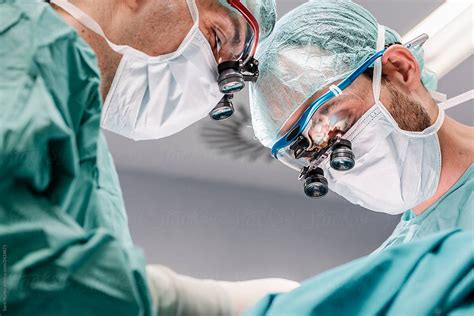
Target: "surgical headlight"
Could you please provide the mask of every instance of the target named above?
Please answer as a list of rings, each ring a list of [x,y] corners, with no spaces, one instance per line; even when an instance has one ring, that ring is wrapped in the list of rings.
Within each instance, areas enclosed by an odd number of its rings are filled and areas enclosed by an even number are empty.
[[[237,55],[237,60],[224,61],[218,65],[218,70],[219,74],[218,81],[219,89],[225,95],[219,103],[210,113],[210,117],[215,120],[221,120],[226,119],[231,116],[233,112],[226,112],[231,114],[222,116],[218,114],[221,110],[222,104],[227,103],[233,109],[231,100],[234,93],[240,92],[245,86],[245,81],[256,82],[259,76],[258,61],[254,58],[259,40],[259,24],[255,18],[240,0],[227,0],[227,3],[244,17],[247,23],[244,45],[241,52]]]

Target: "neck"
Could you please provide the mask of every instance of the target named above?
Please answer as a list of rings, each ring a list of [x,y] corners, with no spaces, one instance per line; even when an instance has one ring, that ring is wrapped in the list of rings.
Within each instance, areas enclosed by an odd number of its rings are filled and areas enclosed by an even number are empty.
[[[83,40],[84,40],[89,44],[96,54],[101,77],[100,89],[103,100],[104,100],[110,88],[116,71],[120,62],[122,56],[111,49],[103,38],[87,28],[77,21],[65,11],[58,7],[53,5],[54,9],[61,15],[68,24],[74,27]],[[112,9],[102,8],[98,8],[97,4],[94,6],[87,6],[86,2],[81,4],[75,3],[75,5],[95,19],[102,27],[107,34],[106,29],[109,27],[103,27],[106,25],[105,21],[111,22],[109,18],[104,18],[104,15],[100,12],[111,12]],[[90,11],[89,8],[95,8],[94,12]]]
[[[442,163],[439,183],[437,190],[433,196],[416,207],[412,209],[416,215],[420,215],[432,205],[454,185],[462,176],[465,172],[474,162],[474,148],[471,142],[474,135],[474,128],[469,126],[464,125],[447,116],[438,133],[441,151]]]

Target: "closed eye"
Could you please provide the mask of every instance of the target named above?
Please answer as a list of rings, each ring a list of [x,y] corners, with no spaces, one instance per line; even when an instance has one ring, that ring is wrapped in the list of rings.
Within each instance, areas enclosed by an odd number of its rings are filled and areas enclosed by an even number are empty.
[[[216,33],[216,49],[217,55],[220,51],[222,46],[222,41],[218,35]]]

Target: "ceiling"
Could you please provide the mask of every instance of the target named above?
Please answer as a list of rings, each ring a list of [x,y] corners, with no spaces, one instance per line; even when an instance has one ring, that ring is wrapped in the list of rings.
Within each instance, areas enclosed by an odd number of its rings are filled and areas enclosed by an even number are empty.
[[[178,134],[165,139],[154,141],[135,142],[110,133],[106,133],[118,169],[166,175],[178,178],[194,178],[214,182],[292,193],[302,194],[302,186],[297,179],[297,173],[270,159],[268,150],[260,146],[253,136],[247,112],[247,95],[243,92],[235,101],[239,114],[234,118],[224,123],[216,123],[207,118]],[[366,0],[357,1],[372,12],[381,23],[389,26],[404,34],[444,1],[438,0]],[[453,96],[470,89],[474,86],[473,70],[474,66],[474,59],[472,56],[440,81],[439,90]],[[474,115],[471,103],[449,110],[448,114],[468,125],[474,125]],[[276,0],[280,16],[305,1]],[[333,195],[329,198],[336,199],[340,198]]]

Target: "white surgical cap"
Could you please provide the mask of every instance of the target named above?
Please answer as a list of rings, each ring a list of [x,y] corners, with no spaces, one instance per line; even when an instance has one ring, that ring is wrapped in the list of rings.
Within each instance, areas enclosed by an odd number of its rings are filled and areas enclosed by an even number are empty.
[[[375,52],[378,24],[372,14],[359,5],[347,0],[317,0],[306,3],[291,11],[279,20],[270,36],[260,44],[257,55],[260,65],[260,76],[257,82],[250,85],[250,105],[254,130],[256,136],[264,146],[271,147],[277,139],[278,131],[291,114],[308,99],[321,89],[345,77]],[[413,52],[420,65],[423,83],[429,90],[436,89],[436,79],[433,74],[425,70],[421,49]],[[400,36],[393,30],[386,28],[385,43],[390,44],[401,41]]]

